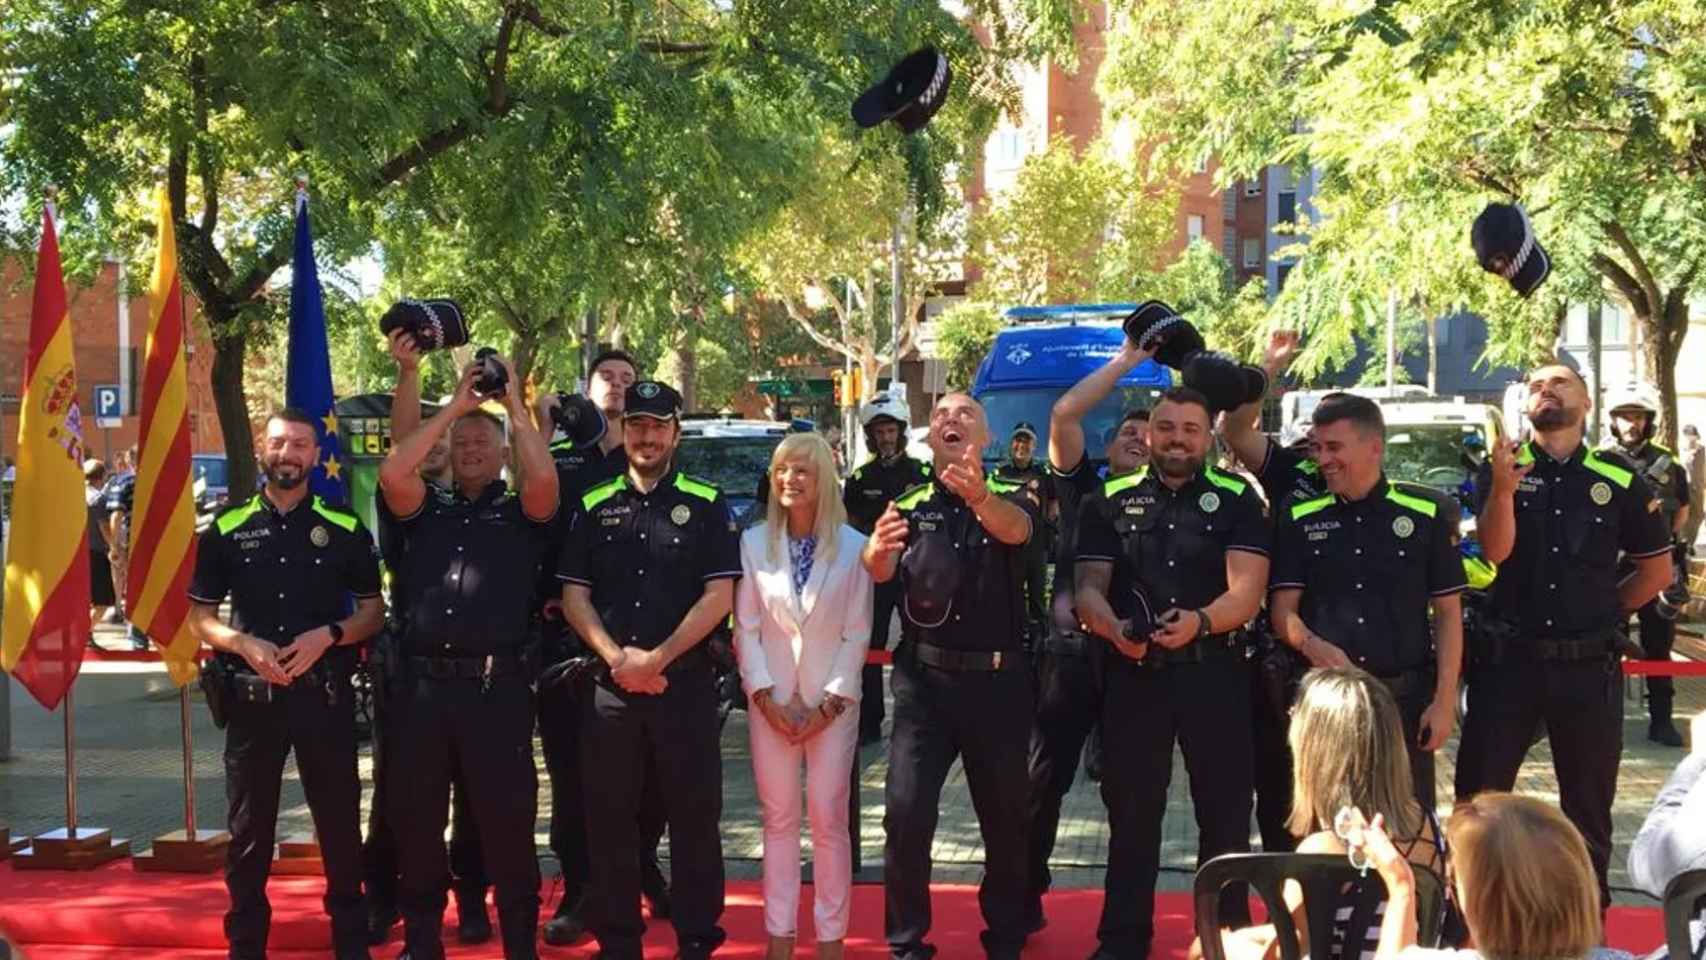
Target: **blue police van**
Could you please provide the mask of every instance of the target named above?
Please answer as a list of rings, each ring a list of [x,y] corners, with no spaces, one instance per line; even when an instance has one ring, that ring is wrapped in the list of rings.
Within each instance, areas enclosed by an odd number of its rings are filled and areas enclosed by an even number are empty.
[[[1038,431],[1037,459],[1046,459],[1050,413],[1056,400],[1080,380],[1103,365],[1118,352],[1125,338],[1119,322],[1137,306],[1129,302],[1036,307],[1011,307],[1002,314],[1008,325],[997,334],[991,349],[978,368],[970,393],[985,407],[993,441],[984,452],[984,460],[994,463],[1005,459],[1011,432],[1020,421],[1029,423]],[[1084,422],[1087,451],[1098,462],[1105,438],[1128,408],[1151,406],[1158,394],[1174,383],[1172,371],[1150,359],[1122,378],[1118,388],[1091,412]]]

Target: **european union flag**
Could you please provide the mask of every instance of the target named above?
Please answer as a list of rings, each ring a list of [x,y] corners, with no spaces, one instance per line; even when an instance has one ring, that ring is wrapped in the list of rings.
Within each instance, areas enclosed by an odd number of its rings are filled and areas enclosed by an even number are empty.
[[[310,475],[310,491],[331,504],[343,505],[347,499],[342,471],[344,463],[336,418],[333,413],[333,394],[322,292],[312,249],[306,189],[297,189],[287,366],[286,405],[299,409],[316,419],[320,458]]]

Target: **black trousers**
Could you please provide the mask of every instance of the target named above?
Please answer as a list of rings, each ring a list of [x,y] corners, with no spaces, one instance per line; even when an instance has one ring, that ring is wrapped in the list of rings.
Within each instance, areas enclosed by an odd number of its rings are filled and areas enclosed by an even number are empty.
[[[380,748],[374,774],[374,791],[363,850],[366,898],[370,909],[397,910],[399,867],[396,837],[388,813],[388,787],[391,750]],[[460,899],[483,899],[488,886],[479,836],[468,801],[467,788],[459,766],[453,766],[451,774],[453,787],[452,798],[451,831],[448,853],[452,887]],[[387,718],[382,715],[374,717],[374,725],[383,731]]]
[[[1545,723],[1559,789],[1561,810],[1583,835],[1599,881],[1602,907],[1610,905],[1607,872],[1612,849],[1612,811],[1622,747],[1622,706],[1621,671],[1610,657],[1588,661],[1516,662],[1475,666],[1468,685],[1468,712],[1463,724],[1455,784],[1457,798],[1463,801],[1484,790],[1510,791],[1540,723]]]
[[[879,738],[886,710],[882,680],[883,675],[882,666],[868,665],[862,669],[862,695],[860,705],[860,737],[867,740]],[[900,600],[900,582],[898,577],[874,586],[874,601],[870,649],[875,652],[888,649],[891,618]]]
[[[581,901],[588,889],[590,873],[583,780],[580,756],[582,698],[591,694],[590,684],[574,687],[558,684],[541,688],[538,698],[538,725],[543,755],[552,793],[549,820],[549,846],[559,862],[564,886],[563,903],[572,907]],[[667,824],[662,790],[654,762],[648,769],[638,811],[640,829],[642,875],[661,888],[664,884],[657,850]]]
[[[1637,614],[1640,639],[1644,660],[1669,662],[1675,637],[1676,623],[1657,614],[1657,600],[1652,600],[1640,608]],[[1646,678],[1649,715],[1653,723],[1672,722],[1674,695],[1674,680],[1670,677],[1650,676]]]
[[[640,912],[640,863],[644,840],[638,813],[649,769],[655,771],[665,803],[671,844],[672,918],[683,953],[690,958],[708,955],[726,936],[718,924],[724,908],[724,873],[719,826],[722,797],[722,773],[715,679],[706,658],[690,654],[665,673],[669,687],[659,695],[631,694],[599,682],[583,700],[580,751],[582,769],[598,773],[585,781],[583,794],[590,873],[586,918],[605,957],[615,960],[635,960],[641,956],[641,938],[646,928]]]
[[[366,943],[366,918],[361,886],[360,787],[357,771],[353,695],[347,670],[333,673],[334,700],[328,702],[327,687],[310,674],[289,687],[273,687],[271,703],[231,702],[228,713],[224,758],[230,841],[226,856],[225,879],[231,900],[224,924],[232,959],[264,958],[272,914],[265,888],[273,858],[282,776],[286,757],[292,750],[319,841],[326,879],[324,906],[331,919],[334,944],[340,949],[359,949]]]
[[[1035,723],[1030,740],[1028,767],[1027,903],[1031,916],[1040,916],[1042,897],[1052,885],[1048,864],[1056,843],[1062,799],[1073,783],[1086,740],[1100,717],[1101,689],[1098,659],[1102,654],[1103,639],[1081,635],[1084,652],[1063,652],[1056,646],[1047,647],[1037,659],[1037,697]]]
[[[998,671],[951,672],[919,664],[906,644],[897,653],[892,682],[895,704],[885,795],[885,933],[894,957],[929,958],[935,950],[924,942],[931,925],[930,883],[932,845],[938,821],[941,791],[954,759],[961,758],[985,848],[985,868],[978,899],[987,928],[981,939],[990,957],[1017,958],[1026,936],[1026,817],[1028,801],[1027,752],[1033,720],[1033,687],[1027,662],[1015,651],[1014,666]]]
[[[1436,675],[1430,670],[1424,670],[1401,681],[1383,680],[1397,703],[1410,766],[1415,794],[1425,810],[1434,810],[1438,806],[1434,753],[1420,749],[1419,744],[1422,717],[1432,702]]]
[[[530,687],[519,675],[495,676],[486,690],[479,679],[436,680],[417,676],[402,684],[403,692],[391,701],[392,722],[386,733],[391,759],[388,809],[398,845],[401,874],[399,903],[405,922],[405,938],[412,960],[437,960],[443,956],[442,927],[448,866],[443,839],[453,768],[464,773],[470,810],[481,839],[486,874],[495,886],[498,918],[506,958],[532,958],[539,905],[539,876],[533,840],[537,784],[532,749],[534,707]]]
[[[1044,547],[1043,538],[1039,537],[1037,542],[1027,547],[1024,556],[1024,582],[1027,631],[1034,630],[1047,623],[1048,600],[1046,592],[1048,551]]]
[[[1283,702],[1275,683],[1265,681],[1260,667],[1251,671],[1253,772],[1255,797],[1255,815],[1263,851],[1267,853],[1294,851],[1299,838],[1292,834],[1287,824],[1290,816],[1293,785],[1293,763],[1288,740],[1290,702]]]
[[[1175,740],[1183,751],[1199,833],[1198,865],[1222,853],[1247,851],[1252,800],[1252,750],[1249,663],[1229,656],[1205,662],[1154,667],[1140,665],[1120,656],[1108,657],[1102,718],[1105,752],[1102,793],[1108,812],[1110,835],[1104,902],[1098,933],[1102,950],[1116,958],[1147,958],[1154,931],[1153,911],[1162,833]],[[1222,895],[1222,917],[1237,921],[1248,915],[1246,891],[1230,885]]]

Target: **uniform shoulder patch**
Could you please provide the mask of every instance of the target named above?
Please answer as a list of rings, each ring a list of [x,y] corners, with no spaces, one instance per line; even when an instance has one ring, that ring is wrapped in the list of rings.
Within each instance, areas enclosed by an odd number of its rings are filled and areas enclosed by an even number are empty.
[[[1294,502],[1290,507],[1289,513],[1292,520],[1297,521],[1325,509],[1333,504],[1337,499],[1334,495],[1328,494],[1313,498]]]
[[[261,509],[260,495],[257,494],[247,501],[232,507],[219,514],[215,521],[215,527],[221,535],[225,535],[236,529],[246,522]]]
[[[1589,450],[1584,458],[1583,465],[1588,469],[1606,478],[1624,489],[1630,488],[1635,474],[1633,464],[1618,451]]]
[[[1430,518],[1437,516],[1438,505],[1432,495],[1432,491],[1419,485],[1398,482],[1391,484],[1387,492],[1387,499]]]
[[[673,486],[682,491],[709,501],[714,501],[721,495],[719,489],[713,485],[703,480],[691,477],[686,474],[677,472]]]
[[[1001,494],[1011,493],[1020,489],[1023,485],[999,476],[992,476],[986,479],[986,485],[992,493]]]
[[[1147,464],[1135,471],[1108,477],[1104,483],[1102,493],[1105,498],[1110,498],[1122,491],[1137,486],[1148,476],[1148,469]]]
[[[894,504],[897,510],[905,511],[913,509],[935,493],[934,483],[923,483],[908,489],[895,499]]]
[[[1241,496],[1248,488],[1248,484],[1243,480],[1208,465],[1204,471],[1206,479],[1214,485],[1228,491],[1236,496]]]
[[[354,532],[358,525],[358,519],[355,514],[328,505],[316,496],[312,501],[311,505],[314,512],[331,523],[347,532]]]
[[[582,509],[590,511],[603,502],[609,499],[626,487],[627,481],[625,475],[619,475],[591,487],[582,497]]]

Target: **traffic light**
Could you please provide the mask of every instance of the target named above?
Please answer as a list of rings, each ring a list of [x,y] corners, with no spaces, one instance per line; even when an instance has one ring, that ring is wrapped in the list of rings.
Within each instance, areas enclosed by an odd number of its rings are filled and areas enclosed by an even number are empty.
[[[859,399],[864,397],[862,367],[854,366],[849,373],[850,381],[849,394],[850,392],[849,406],[857,405]]]
[[[839,371],[832,371],[831,376],[834,403],[839,407],[844,407],[847,405],[844,399],[845,395],[843,380],[843,373]]]

